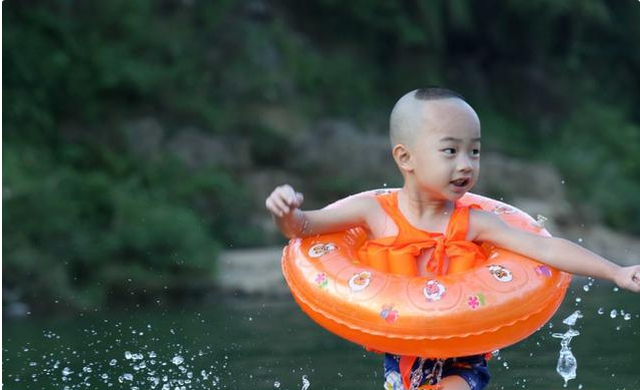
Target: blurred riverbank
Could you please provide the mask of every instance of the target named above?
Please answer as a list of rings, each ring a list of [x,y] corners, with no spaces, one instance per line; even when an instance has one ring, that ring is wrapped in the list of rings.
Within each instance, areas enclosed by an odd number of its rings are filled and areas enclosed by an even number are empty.
[[[274,186],[288,182],[306,194],[306,208],[316,208],[358,191],[401,184],[388,150],[387,129],[389,111],[398,97],[417,86],[440,85],[460,91],[477,111],[483,126],[482,176],[476,192],[515,204],[530,213],[546,215],[551,232],[602,249],[616,261],[624,261],[639,248],[632,236],[640,236],[640,118],[634,103],[640,101],[638,52],[640,8],[635,2],[580,1],[575,3],[531,2],[482,3],[476,2],[346,2],[239,1],[116,0],[101,2],[41,0],[3,3],[3,284],[3,313],[84,313],[131,304],[147,307],[158,300],[178,303],[215,296],[219,257],[223,251],[284,245],[264,209],[264,199]]]

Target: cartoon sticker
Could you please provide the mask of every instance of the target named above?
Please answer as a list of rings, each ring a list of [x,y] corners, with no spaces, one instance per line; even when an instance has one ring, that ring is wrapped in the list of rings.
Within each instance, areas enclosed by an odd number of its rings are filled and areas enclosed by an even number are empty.
[[[511,272],[505,267],[501,265],[489,265],[488,267],[489,271],[494,277],[497,280],[501,282],[509,282],[513,280],[513,276]]]
[[[372,276],[371,272],[367,271],[362,271],[355,274],[349,279],[349,286],[352,292],[358,292],[363,290],[367,288],[371,281]]]
[[[483,294],[481,293],[477,293],[479,294],[473,295],[468,297],[467,303],[469,307],[473,310],[475,310],[479,307],[485,305],[485,298]]]
[[[544,265],[539,265],[535,270],[537,274],[538,274],[545,277],[550,277],[552,276],[552,272],[550,268],[548,266]]]
[[[320,289],[325,288],[328,284],[328,279],[325,273],[320,273],[316,276],[315,281]]]
[[[389,323],[392,323],[396,321],[398,317],[398,311],[394,309],[393,310],[393,305],[384,305],[380,314],[380,315],[383,319]]]
[[[316,258],[320,257],[337,249],[337,245],[333,243],[321,243],[313,246],[309,249],[308,254],[311,258]]]
[[[443,284],[436,280],[429,280],[425,285],[424,290],[423,288],[423,293],[427,301],[432,302],[440,300],[445,294],[446,290]]]

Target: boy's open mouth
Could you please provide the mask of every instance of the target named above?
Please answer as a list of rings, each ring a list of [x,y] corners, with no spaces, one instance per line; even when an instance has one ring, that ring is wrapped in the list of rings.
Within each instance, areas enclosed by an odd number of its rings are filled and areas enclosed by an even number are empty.
[[[457,187],[466,187],[470,181],[470,179],[468,178],[463,178],[459,179],[451,181],[451,185],[452,184]]]

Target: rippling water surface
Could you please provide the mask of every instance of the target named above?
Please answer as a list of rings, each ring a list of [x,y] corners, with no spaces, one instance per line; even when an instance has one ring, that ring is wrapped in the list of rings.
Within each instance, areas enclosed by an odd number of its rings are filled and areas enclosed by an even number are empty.
[[[229,298],[213,304],[178,309],[156,308],[94,313],[62,318],[3,319],[3,386],[7,389],[123,389],[132,390],[153,389],[176,390],[201,389],[335,389],[354,390],[383,388],[381,357],[333,336],[317,326],[302,313],[290,298]],[[584,315],[574,327],[581,333],[571,341],[571,349],[577,360],[577,378],[569,381],[567,389],[640,389],[640,299],[638,295],[614,290],[611,285],[597,283],[589,288],[586,280],[578,280],[573,285],[560,310],[549,324],[525,341],[504,350],[490,362],[492,377],[490,389],[564,389],[564,380],[556,371],[561,341],[551,335],[569,329],[561,321],[577,309]]]

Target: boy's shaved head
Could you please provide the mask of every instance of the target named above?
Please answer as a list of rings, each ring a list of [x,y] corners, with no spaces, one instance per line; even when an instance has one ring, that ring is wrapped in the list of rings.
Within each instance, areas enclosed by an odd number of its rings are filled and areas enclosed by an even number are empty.
[[[423,128],[429,120],[425,107],[428,101],[451,99],[458,99],[466,104],[464,98],[459,94],[453,91],[443,88],[432,87],[419,89],[410,92],[401,97],[395,105],[392,111],[390,119],[390,136],[392,147],[398,144],[411,145],[419,129]]]

